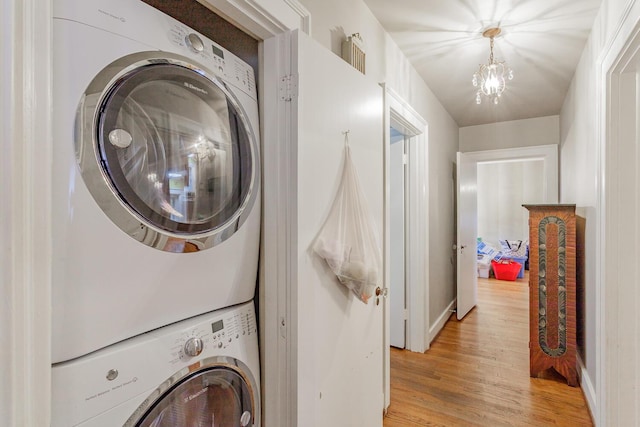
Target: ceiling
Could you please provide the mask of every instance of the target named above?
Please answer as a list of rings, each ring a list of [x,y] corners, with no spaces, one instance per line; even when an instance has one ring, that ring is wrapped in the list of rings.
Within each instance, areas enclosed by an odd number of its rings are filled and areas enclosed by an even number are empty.
[[[460,127],[559,114],[560,110],[602,0],[364,0],[433,92]],[[484,29],[499,26],[503,32],[495,39],[494,54],[496,61],[504,61],[513,70],[514,78],[507,82],[507,88],[497,106],[484,97],[480,106],[475,103],[475,89],[472,85],[472,77],[479,65],[488,63],[490,48],[489,39],[482,37]]]

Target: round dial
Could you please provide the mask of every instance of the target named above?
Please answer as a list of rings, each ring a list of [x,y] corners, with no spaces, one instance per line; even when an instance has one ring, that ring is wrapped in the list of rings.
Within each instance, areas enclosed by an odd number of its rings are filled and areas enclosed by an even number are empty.
[[[198,356],[203,350],[203,340],[197,337],[193,337],[188,339],[185,343],[183,347],[183,351],[185,355],[192,357]]]
[[[203,52],[204,48],[204,44],[199,36],[193,33],[190,33],[190,34],[186,36],[185,40],[189,48],[193,51],[197,53]]]

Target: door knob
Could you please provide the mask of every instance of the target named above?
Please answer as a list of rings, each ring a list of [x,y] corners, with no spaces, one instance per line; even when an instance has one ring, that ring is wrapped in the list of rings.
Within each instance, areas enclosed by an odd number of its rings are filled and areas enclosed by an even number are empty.
[[[375,293],[376,297],[376,305],[379,305],[380,301],[380,296],[384,297],[382,298],[387,298],[388,294],[388,288],[386,287],[384,288],[376,287]]]

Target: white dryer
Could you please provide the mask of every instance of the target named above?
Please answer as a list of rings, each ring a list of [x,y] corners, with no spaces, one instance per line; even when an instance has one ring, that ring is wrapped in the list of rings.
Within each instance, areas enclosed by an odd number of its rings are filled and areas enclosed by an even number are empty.
[[[257,330],[253,304],[247,303],[193,318],[164,327],[113,345],[75,360],[54,365],[52,369],[52,427],[112,427],[116,426],[143,427],[211,426],[260,427],[259,360]]]
[[[260,170],[258,109],[254,72],[250,66],[209,39],[139,0],[54,0],[53,43],[53,125],[54,129],[53,182],[53,309],[52,354],[54,363],[75,358],[111,344],[176,321],[252,299],[255,291],[260,227]]]

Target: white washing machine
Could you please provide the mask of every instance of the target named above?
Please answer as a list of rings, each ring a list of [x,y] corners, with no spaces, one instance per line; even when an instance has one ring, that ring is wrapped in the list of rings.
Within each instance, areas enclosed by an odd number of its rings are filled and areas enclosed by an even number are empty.
[[[258,110],[254,72],[250,66],[208,38],[138,0],[54,0],[53,105],[54,141],[53,172],[53,363],[69,360],[166,324],[253,299],[256,282],[260,226],[260,170]]]
[[[247,303],[183,321],[143,334],[74,360],[54,365],[52,369],[52,427],[112,427],[116,426],[137,427],[175,427],[182,426],[233,427],[260,426],[259,360],[257,330],[253,304]]]

